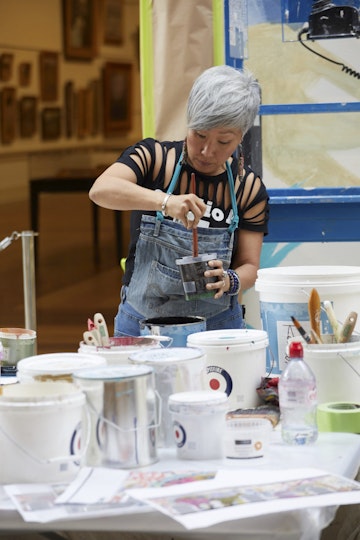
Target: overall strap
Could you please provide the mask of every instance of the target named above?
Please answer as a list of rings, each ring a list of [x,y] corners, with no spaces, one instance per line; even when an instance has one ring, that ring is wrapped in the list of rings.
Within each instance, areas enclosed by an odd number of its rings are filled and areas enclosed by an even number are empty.
[[[239,221],[238,212],[235,193],[234,186],[234,180],[231,168],[227,160],[226,164],[226,168],[229,186],[233,213],[232,219],[228,229],[229,233],[233,233],[238,226]],[[181,171],[183,158],[183,152],[182,152],[177,163],[170,183],[166,193],[171,195],[173,191],[177,184],[179,176]],[[164,219],[162,212],[158,211],[156,213],[156,218],[159,223],[163,221]],[[159,230],[159,228],[156,229]]]
[[[173,191],[177,184],[179,176],[181,171],[183,158],[183,152],[181,152],[181,154],[177,163],[171,180],[168,189],[166,193],[171,195]],[[159,221],[163,221],[164,217],[164,216],[161,211],[157,211],[156,215],[156,219]]]

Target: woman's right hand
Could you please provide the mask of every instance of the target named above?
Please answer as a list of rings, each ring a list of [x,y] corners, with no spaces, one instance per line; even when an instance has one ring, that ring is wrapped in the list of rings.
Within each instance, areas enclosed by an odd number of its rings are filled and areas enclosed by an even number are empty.
[[[171,195],[168,200],[166,206],[166,214],[182,222],[187,229],[195,228],[206,211],[206,204],[196,194],[186,194],[182,195]]]

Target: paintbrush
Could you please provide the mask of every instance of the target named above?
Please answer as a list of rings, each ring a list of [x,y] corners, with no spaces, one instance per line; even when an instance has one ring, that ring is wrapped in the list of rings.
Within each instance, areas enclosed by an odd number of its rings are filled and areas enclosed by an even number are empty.
[[[296,327],[300,334],[304,339],[307,343],[311,343],[311,338],[309,335],[301,325],[297,319],[295,317],[291,316],[291,318],[295,327]]]
[[[198,232],[196,227],[193,227],[192,232],[192,247],[193,257],[198,257]],[[193,172],[191,175],[191,193],[195,193],[196,190],[195,185],[195,175]]]
[[[352,334],[356,324],[357,318],[357,313],[353,311],[349,313],[343,324],[341,329],[340,329],[338,341],[340,343],[344,343],[348,342]]]
[[[310,322],[310,326],[316,336],[321,340],[321,307],[320,297],[318,292],[314,287],[311,291],[308,304],[308,309]],[[317,343],[320,341],[312,339],[312,341]]]
[[[334,311],[331,302],[325,299],[324,303],[324,307],[326,311],[328,318],[329,321],[333,330],[334,337],[336,342],[340,341],[339,340],[339,333],[340,331],[338,322]]]

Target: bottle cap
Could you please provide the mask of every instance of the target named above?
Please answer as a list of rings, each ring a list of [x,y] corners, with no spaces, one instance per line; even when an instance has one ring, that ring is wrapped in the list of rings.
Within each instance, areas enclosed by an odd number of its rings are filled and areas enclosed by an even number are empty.
[[[301,342],[299,341],[291,341],[289,345],[289,357],[292,358],[302,358],[303,356],[303,347]]]

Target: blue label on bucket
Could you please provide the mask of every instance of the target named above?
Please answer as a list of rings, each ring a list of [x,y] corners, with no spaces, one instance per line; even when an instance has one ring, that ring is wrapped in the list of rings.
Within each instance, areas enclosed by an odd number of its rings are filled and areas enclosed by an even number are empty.
[[[310,333],[310,325],[308,309],[308,303],[264,302],[260,301],[260,311],[263,329],[268,332],[269,340],[269,346],[266,352],[266,367],[267,373],[271,373],[271,375],[279,375],[283,370],[287,361],[286,348],[288,340],[293,337],[298,337],[302,339],[298,331],[292,322],[291,317],[295,317],[307,333]],[[327,317],[322,309],[321,316],[321,321],[322,333],[331,333]]]

